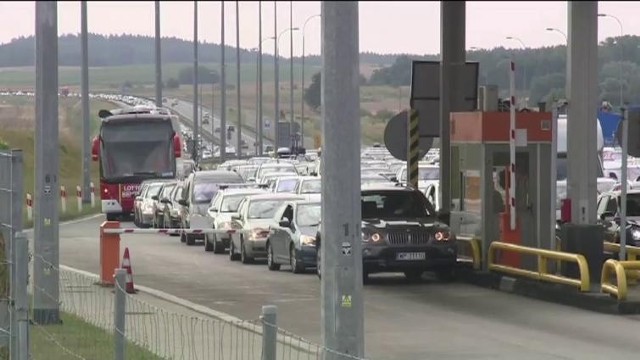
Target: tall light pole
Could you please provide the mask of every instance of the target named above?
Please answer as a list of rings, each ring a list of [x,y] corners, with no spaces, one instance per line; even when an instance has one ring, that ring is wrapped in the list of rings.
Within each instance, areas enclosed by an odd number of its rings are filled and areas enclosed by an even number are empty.
[[[305,148],[304,147],[304,125],[305,117],[304,119],[305,99],[304,101],[305,87],[304,85],[305,81],[305,54],[306,56],[305,47],[305,31],[307,23],[312,19],[317,17],[321,17],[321,14],[317,14],[311,16],[306,19],[303,25],[302,30],[302,67],[301,94],[302,92],[301,99],[301,147]]]
[[[90,203],[91,162],[90,125],[91,120],[89,101],[89,80],[88,57],[88,30],[87,5],[87,1],[81,1],[81,55],[82,59],[81,80],[82,119],[82,199],[83,203]]]
[[[597,15],[600,17],[608,17],[614,19],[618,23],[620,30],[620,38],[618,41],[618,45],[620,49],[620,53],[619,70],[618,68],[619,74],[619,105],[621,109],[623,105],[623,84],[622,71],[623,53],[623,49],[622,45],[621,40],[624,35],[623,25],[619,18],[613,15],[601,13]]]
[[[194,1],[194,20],[193,18],[194,28],[193,49],[194,53],[193,84],[193,142],[192,157],[196,164],[197,165],[199,163],[198,158],[199,133],[198,114],[198,36],[198,5],[197,1]]]
[[[279,80],[278,47],[278,43],[277,38],[278,34],[277,17],[277,6],[278,2],[274,0],[274,37],[276,37],[274,48],[274,67],[275,99],[275,104],[274,129],[274,153],[280,145],[278,140],[278,136],[279,114]]]
[[[160,1],[155,1],[155,83],[156,106],[161,108],[163,104],[162,99],[162,81],[161,58],[161,31],[160,22]]]
[[[549,27],[545,29],[547,30],[545,31],[556,32],[560,34],[564,37],[565,41],[565,45],[568,41],[568,38],[566,33],[561,30],[557,28],[553,28]]]
[[[262,67],[262,45],[265,41],[270,40],[275,40],[275,37],[268,37],[260,40],[259,46],[256,50],[258,51],[257,64],[257,73],[258,75],[256,80],[257,84],[257,95],[256,99],[257,103],[256,124],[256,133],[258,137],[257,139],[256,154],[262,156],[263,154],[263,127],[264,129],[263,120],[262,97],[263,93],[262,88],[263,88]]]
[[[241,98],[240,59],[240,29],[239,25],[240,21],[239,14],[239,2],[240,1],[236,0],[236,65],[237,71],[236,75],[237,111],[237,125],[236,129],[237,141],[236,145],[237,156],[239,159],[242,155],[241,134],[242,130],[241,103]]]
[[[221,3],[221,66],[220,77],[221,88],[220,133],[220,161],[225,162],[226,152],[227,128],[226,125],[226,85],[225,50],[225,11],[224,0]]]
[[[256,124],[256,133],[258,137],[257,144],[256,155],[262,155],[263,149],[263,136],[262,113],[262,44],[262,6],[261,1],[258,1],[258,25],[259,29],[258,34],[258,40],[260,41],[258,49],[257,70],[257,80],[258,84],[257,89],[257,102],[256,117],[257,115]]]
[[[279,56],[279,43],[281,36],[290,31],[295,31],[300,29],[296,27],[293,28],[288,28],[279,33],[277,37],[276,44],[276,58],[280,57]],[[279,86],[276,90],[276,97],[279,101]],[[279,74],[279,63],[276,67],[277,70],[275,74]],[[279,108],[279,104],[277,102],[277,104]]]
[[[290,105],[291,119],[290,117],[291,128],[293,128],[294,118],[294,93],[293,86],[294,88],[293,73],[293,34],[291,34],[290,39]],[[293,28],[293,1],[290,1],[290,28]]]
[[[526,67],[522,65],[523,71],[523,96],[525,100],[525,107],[528,103],[528,98],[525,93],[527,92],[527,76]],[[518,41],[523,48],[523,50],[527,50],[527,47],[524,43],[520,38],[511,36],[507,36],[506,39],[509,40],[513,40]]]

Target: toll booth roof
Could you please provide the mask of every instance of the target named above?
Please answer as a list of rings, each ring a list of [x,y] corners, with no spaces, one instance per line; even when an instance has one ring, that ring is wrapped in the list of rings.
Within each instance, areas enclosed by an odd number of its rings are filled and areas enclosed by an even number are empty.
[[[451,138],[451,143],[489,143],[498,144],[502,143],[507,144],[510,142],[510,112],[477,112],[458,112],[450,114]],[[524,135],[529,143],[551,143],[552,139],[551,123],[552,115],[550,112],[518,112],[516,115],[516,128],[519,133]]]

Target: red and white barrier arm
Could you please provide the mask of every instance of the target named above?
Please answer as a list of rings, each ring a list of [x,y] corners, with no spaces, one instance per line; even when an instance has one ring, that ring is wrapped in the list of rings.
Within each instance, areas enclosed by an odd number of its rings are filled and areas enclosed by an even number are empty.
[[[151,229],[129,228],[106,228],[103,230],[105,234],[225,234],[248,233],[251,231],[249,230],[233,229],[229,230],[209,229],[184,229],[180,228],[158,229]]]

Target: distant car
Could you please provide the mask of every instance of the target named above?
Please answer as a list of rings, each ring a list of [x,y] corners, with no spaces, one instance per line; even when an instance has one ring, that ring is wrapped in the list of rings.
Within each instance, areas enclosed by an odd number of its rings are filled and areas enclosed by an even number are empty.
[[[177,181],[170,181],[162,184],[162,187],[159,194],[151,197],[155,201],[153,227],[156,228],[162,228],[171,227],[171,223],[165,223],[165,219],[164,212],[167,207],[165,206],[170,197],[170,195],[173,191],[177,184]]]

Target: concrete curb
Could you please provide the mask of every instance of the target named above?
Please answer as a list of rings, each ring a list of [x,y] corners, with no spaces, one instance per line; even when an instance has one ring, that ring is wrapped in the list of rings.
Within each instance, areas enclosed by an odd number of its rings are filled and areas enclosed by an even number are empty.
[[[519,278],[488,272],[483,272],[465,271],[460,274],[460,279],[470,284],[540,300],[579,308],[600,313],[617,315],[640,314],[640,302],[636,301],[629,301],[621,302],[606,294],[597,292],[581,293],[572,287],[536,281],[524,278]]]
[[[165,292],[140,285],[135,285],[136,289],[141,292],[152,296],[164,301],[169,302],[207,316],[223,321],[231,323],[237,327],[257,334],[262,335],[262,327],[257,325],[252,325],[241,319],[226,313],[220,312],[178,297]],[[300,337],[278,334],[278,340],[282,345],[291,347],[301,352],[312,353],[309,348],[302,345],[296,345],[293,340],[297,341],[302,340],[315,345],[314,343]],[[66,270],[72,272],[85,276],[99,278],[99,275],[86,271],[63,265],[60,265],[60,269]],[[318,345],[319,349],[322,346]]]

